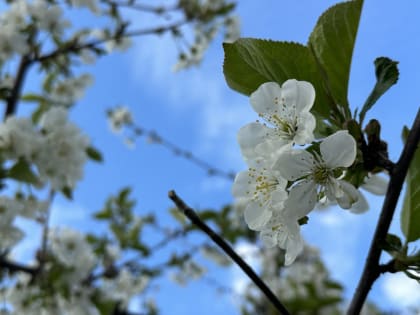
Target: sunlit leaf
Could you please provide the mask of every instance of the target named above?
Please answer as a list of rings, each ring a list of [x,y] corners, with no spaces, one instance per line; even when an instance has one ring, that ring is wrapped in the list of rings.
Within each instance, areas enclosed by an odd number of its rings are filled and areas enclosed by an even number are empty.
[[[224,44],[225,57],[224,64],[224,73],[226,81],[231,88],[246,95],[250,95],[253,92],[263,83],[271,81],[281,84],[289,79],[294,79],[307,81],[312,83],[316,91],[316,96],[314,110],[323,116],[327,118],[329,117],[331,101],[326,94],[322,82],[322,78],[315,60],[310,50],[305,46],[301,44],[290,42],[280,42],[256,39],[242,38],[231,44],[227,43]]]
[[[357,33],[363,1],[357,0],[336,4],[330,8],[321,15],[309,38],[308,45],[316,58],[319,65],[324,76],[324,81],[327,89],[337,105],[342,106],[349,113],[349,106],[347,97],[350,69],[354,45]]]
[[[362,123],[366,114],[372,107],[381,96],[393,85],[398,81],[399,73],[397,65],[399,63],[386,57],[380,57],[375,60],[375,72],[377,81],[373,89],[361,110],[359,116],[360,123]]]
[[[401,217],[401,228],[408,241],[406,242],[413,242],[420,238],[420,150],[418,146],[410,164],[406,179],[406,190]],[[403,139],[406,140],[409,131],[407,127],[404,127],[403,132]]]

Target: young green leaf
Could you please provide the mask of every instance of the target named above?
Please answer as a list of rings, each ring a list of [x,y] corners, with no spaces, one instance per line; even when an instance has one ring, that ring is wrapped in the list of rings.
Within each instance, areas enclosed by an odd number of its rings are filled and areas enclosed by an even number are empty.
[[[30,164],[24,159],[21,158],[9,169],[7,173],[7,177],[23,182],[36,185],[40,184],[40,181],[31,168]]]
[[[330,8],[321,15],[316,25],[309,38],[308,46],[314,55],[324,75],[324,81],[329,92],[336,104],[341,106],[350,114],[347,96],[351,61],[360,18],[363,0],[355,0],[337,4]]]
[[[386,57],[377,57],[374,63],[375,65],[375,72],[377,81],[373,89],[362,108],[360,112],[359,117],[360,124],[362,124],[367,111],[371,109],[378,99],[393,85],[398,81],[399,73],[397,66],[398,62],[392,60]]]
[[[225,56],[224,65],[224,73],[226,81],[231,88],[248,96],[257,89],[263,83],[272,81],[281,84],[289,79],[303,80],[312,83],[316,91],[316,98],[313,110],[328,119],[330,113],[330,99],[325,92],[322,82],[322,78],[315,60],[309,49],[303,45],[297,43],[287,42],[280,42],[257,39],[243,38],[233,43],[224,43]]]
[[[420,149],[418,146],[415,154],[411,162],[406,179],[406,190],[401,217],[400,221],[402,230],[407,239],[407,242],[411,242],[415,241],[420,238],[420,185],[419,187],[420,179]],[[404,126],[403,133],[403,139],[405,140],[408,134],[408,128]]]
[[[103,158],[101,152],[99,151],[95,148],[91,146],[87,148],[86,151],[87,156],[92,160],[98,162],[103,162]]]

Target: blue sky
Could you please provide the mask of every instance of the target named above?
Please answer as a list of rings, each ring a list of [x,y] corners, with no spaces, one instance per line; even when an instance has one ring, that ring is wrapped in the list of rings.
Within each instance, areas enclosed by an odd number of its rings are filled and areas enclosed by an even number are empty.
[[[127,53],[118,53],[102,59],[93,67],[86,69],[95,76],[95,82],[72,112],[72,117],[91,138],[94,145],[103,151],[106,162],[102,165],[88,164],[84,178],[75,194],[75,205],[59,199],[54,212],[53,221],[81,227],[81,222],[86,222],[90,212],[100,209],[106,197],[127,184],[133,187],[139,213],[154,212],[167,224],[176,224],[167,212],[171,204],[167,197],[168,190],[175,189],[194,208],[220,207],[232,202],[229,181],[219,178],[210,178],[199,168],[156,145],[147,144],[142,138],[133,149],[127,149],[121,138],[110,133],[105,117],[105,109],[117,105],[130,105],[137,123],[146,128],[156,130],[159,134],[221,169],[239,171],[244,167],[236,140],[237,129],[256,118],[247,98],[229,89],[224,80],[222,71],[223,55],[220,37],[213,43],[200,67],[176,73],[171,70],[177,60],[177,51],[169,37],[140,37]],[[404,124],[410,125],[419,106],[420,66],[418,59],[420,48],[420,3],[412,1],[397,2],[373,0],[365,2],[354,54],[350,83],[349,98],[353,109],[363,104],[375,81],[373,63],[375,57],[384,56],[399,61],[400,81],[376,105],[368,114],[367,119],[376,118],[382,123],[383,138],[388,142],[391,159],[395,161],[401,150],[401,131]],[[372,209],[366,214],[357,216],[335,208],[322,213],[314,213],[308,225],[302,229],[307,242],[318,247],[334,277],[345,283],[347,296],[351,296],[357,282],[383,198],[369,197]],[[239,1],[237,12],[241,18],[242,36],[293,41],[305,43],[319,15],[337,1],[287,0]],[[201,314],[238,314],[230,297],[216,294],[211,286],[196,282],[184,289],[170,283],[164,283],[156,296],[165,315],[194,314],[199,307]],[[385,277],[375,284],[371,295],[380,305],[402,307],[420,299],[420,287],[412,280],[403,280],[396,275]],[[221,272],[215,270],[212,276],[229,286],[239,279],[238,273],[231,270]],[[398,214],[391,230],[400,235]],[[395,300],[389,295],[392,287]],[[92,226],[86,225],[82,228],[87,230]]]

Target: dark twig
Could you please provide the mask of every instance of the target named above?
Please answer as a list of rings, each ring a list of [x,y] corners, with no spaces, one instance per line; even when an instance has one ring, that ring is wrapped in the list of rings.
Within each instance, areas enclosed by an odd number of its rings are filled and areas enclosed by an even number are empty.
[[[145,136],[151,143],[160,145],[170,151],[175,155],[184,158],[197,166],[202,169],[206,171],[208,176],[215,176],[222,177],[230,181],[234,181],[236,174],[232,171],[226,171],[222,169],[216,167],[203,160],[195,155],[190,151],[186,150],[182,148],[170,141],[164,138],[155,131],[153,130],[149,130],[139,126],[134,122],[129,123],[125,126],[133,132],[132,140],[136,137]]]
[[[0,256],[0,269],[5,269],[12,273],[17,272],[23,272],[32,275],[30,276],[34,276],[38,273],[39,269],[40,268],[27,266],[16,262],[13,262],[9,260],[3,256]]]
[[[257,286],[266,296],[273,305],[280,313],[286,315],[290,313],[287,310],[274,294],[262,280],[254,271],[232,248],[229,244],[228,244],[216,233],[205,223],[199,218],[193,209],[186,205],[184,201],[178,197],[176,193],[173,190],[168,193],[169,197],[175,204],[191,221],[194,224],[204,232],[227,254],[247,275]]]
[[[161,14],[179,9],[178,5],[167,6],[159,5],[158,6],[154,5],[150,5],[138,3],[131,3],[131,1],[121,2],[123,1],[116,1],[112,0],[114,1],[105,1],[106,3],[120,7],[126,7],[126,8],[140,11],[153,13],[157,14]]]
[[[21,92],[25,77],[30,65],[30,59],[28,55],[24,55],[21,59],[18,68],[16,77],[10,95],[7,99],[7,103],[6,108],[4,114],[4,120],[5,120],[16,112],[17,104],[20,97]]]
[[[90,49],[109,41],[121,39],[125,37],[133,37],[146,35],[153,34],[161,34],[166,32],[175,30],[188,22],[187,20],[181,20],[171,24],[163,26],[149,28],[130,31],[119,35],[104,39],[93,40],[89,42],[83,43],[78,43],[77,41],[73,41],[63,45],[55,50],[45,54],[38,56],[31,61],[34,62],[42,62],[54,58],[58,57],[60,55],[70,52],[77,53],[84,49]]]
[[[394,166],[390,175],[390,180],[382,209],[364,268],[363,272],[347,313],[349,315],[354,315],[359,314],[361,309],[374,282],[381,275],[381,269],[379,265],[380,254],[382,250],[381,245],[385,239],[389,229],[395,210],[400,193],[412,158],[420,140],[420,108],[408,136],[407,140],[398,162]]]

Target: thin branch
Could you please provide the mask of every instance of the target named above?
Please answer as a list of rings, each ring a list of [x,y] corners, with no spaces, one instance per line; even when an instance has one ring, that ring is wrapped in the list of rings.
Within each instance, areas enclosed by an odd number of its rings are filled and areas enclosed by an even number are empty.
[[[30,59],[28,55],[22,55],[18,68],[18,69],[14,84],[9,97],[7,99],[7,103],[6,108],[4,114],[4,120],[15,113],[17,108],[17,103],[20,97],[22,88],[26,74],[29,68],[30,64]]]
[[[222,177],[230,181],[234,181],[236,174],[232,171],[226,171],[216,167],[196,156],[190,151],[184,149],[164,138],[155,131],[153,130],[148,130],[141,127],[133,122],[125,126],[131,129],[135,137],[145,136],[149,139],[152,144],[158,144],[162,146],[173,153],[174,155],[182,157],[191,162],[200,168],[206,171],[209,176],[215,176]]]
[[[6,269],[12,273],[21,271],[22,272],[29,274],[34,277],[39,271],[39,269],[40,268],[27,266],[16,262],[13,262],[9,260],[3,256],[0,256],[0,269]]]
[[[113,40],[120,39],[126,37],[133,37],[152,34],[161,34],[166,32],[174,30],[189,22],[186,20],[180,20],[180,21],[164,26],[155,27],[143,29],[136,30],[132,31],[105,39],[99,39],[88,42],[81,44],[76,41],[73,41],[66,44],[49,53],[36,57],[31,60],[33,62],[42,62],[59,56],[70,52],[76,53],[84,49],[94,48],[99,45]]]
[[[178,197],[176,193],[173,190],[168,193],[169,197],[175,204],[190,220],[194,224],[210,237],[248,276],[266,296],[273,305],[281,314],[288,315],[289,313],[287,310],[274,294],[262,280],[254,271],[232,248],[229,244],[228,244],[216,233],[205,223],[199,218],[193,209],[186,205],[184,201]]]
[[[125,2],[119,1],[104,1],[108,4],[115,5],[115,6],[124,7],[140,11],[153,13],[158,14],[162,14],[169,11],[174,11],[179,9],[178,5],[167,6],[159,5],[157,6],[138,3],[130,3],[130,1]]]
[[[349,315],[354,315],[359,314],[361,309],[374,282],[380,276],[381,270],[379,263],[380,255],[382,250],[381,245],[385,239],[388,232],[401,190],[412,158],[420,140],[420,108],[416,117],[407,139],[399,160],[390,174],[390,180],[383,206],[365,264],[363,272],[347,313]]]

